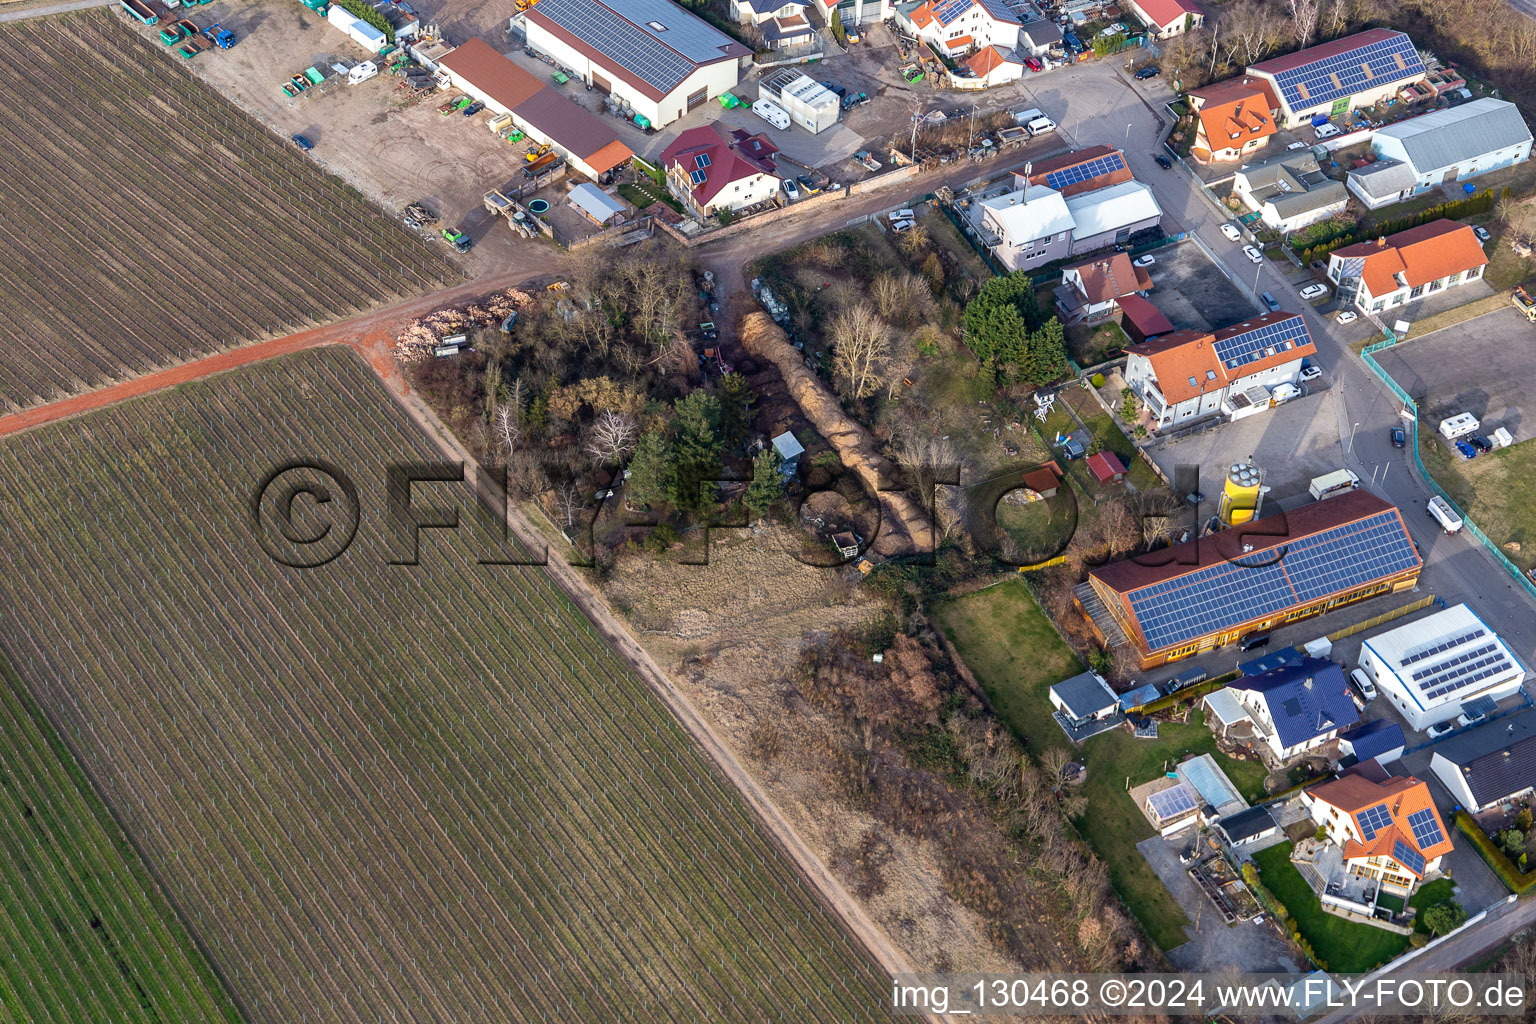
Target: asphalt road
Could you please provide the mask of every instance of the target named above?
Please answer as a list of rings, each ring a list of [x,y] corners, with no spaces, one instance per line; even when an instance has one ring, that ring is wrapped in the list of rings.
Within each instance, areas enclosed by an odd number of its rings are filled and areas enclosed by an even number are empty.
[[[1154,161],[1165,128],[1172,119],[1163,106],[1173,96],[1162,78],[1134,83],[1115,63],[1104,61],[1079,65],[1028,80],[1038,105],[1057,120],[1063,135],[1078,146],[1105,144],[1122,148],[1137,179],[1150,185],[1164,213],[1164,229],[1191,233],[1242,291],[1253,297],[1266,290],[1278,298],[1282,309],[1302,311],[1319,352],[1318,361],[1332,374],[1341,443],[1338,465],[1354,470],[1374,493],[1399,506],[1426,563],[1420,588],[1453,603],[1469,601],[1529,664],[1536,663],[1536,604],[1469,534],[1446,537],[1423,512],[1432,491],[1416,476],[1411,453],[1390,447],[1389,427],[1400,422],[1401,403],[1351,349],[1332,321],[1316,313],[1270,261],[1256,267],[1217,230],[1227,219],[1197,191],[1199,184],[1184,169],[1164,170]],[[1536,0],[1520,0],[1535,13]]]
[[[71,0],[69,2],[29,6],[21,6],[0,10],[0,22],[14,21],[101,7],[112,6],[117,0]]]

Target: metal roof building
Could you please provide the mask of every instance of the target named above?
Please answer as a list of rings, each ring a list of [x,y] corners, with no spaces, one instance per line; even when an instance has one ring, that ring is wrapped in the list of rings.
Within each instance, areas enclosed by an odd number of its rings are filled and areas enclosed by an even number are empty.
[[[1487,97],[1389,125],[1377,131],[1371,145],[1380,158],[1400,161],[1412,170],[1418,191],[1435,187],[1446,181],[1462,179],[1528,160],[1533,136],[1514,103]]]
[[[1391,29],[1372,29],[1250,66],[1249,74],[1268,80],[1280,102],[1283,126],[1292,127],[1318,115],[1337,118],[1353,107],[1368,106],[1390,97],[1407,84],[1424,78],[1427,71],[1409,35]]]
[[[667,0],[540,0],[513,19],[514,26],[521,21],[530,48],[551,56],[597,90],[606,94],[645,127],[659,128],[738,84],[741,59],[751,57],[751,51],[687,10]]]
[[[1372,596],[1413,587],[1423,563],[1398,510],[1363,489],[1261,518],[1243,526],[1094,569],[1076,592],[1077,601],[1101,637],[1112,643],[1127,641],[1137,649],[1145,669],[1235,642],[1250,633],[1276,627]]]
[[[1508,646],[1464,603],[1368,638],[1362,646],[1358,666],[1403,715],[1414,730],[1421,730],[1456,717],[1468,701],[1485,696],[1496,700],[1517,693],[1525,677],[1525,670]]]

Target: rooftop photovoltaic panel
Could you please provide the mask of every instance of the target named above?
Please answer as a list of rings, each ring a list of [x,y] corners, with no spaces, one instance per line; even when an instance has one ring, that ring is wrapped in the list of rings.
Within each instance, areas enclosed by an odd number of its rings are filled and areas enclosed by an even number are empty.
[[[1435,699],[1476,685],[1507,672],[1513,666],[1502,650],[1454,667],[1422,684],[1426,698]]]
[[[1336,56],[1322,58],[1300,67],[1275,73],[1274,78],[1285,101],[1293,110],[1312,107],[1377,86],[1422,75],[1425,69],[1410,38],[1406,34],[1396,33],[1392,37],[1361,46]]]
[[[1382,803],[1368,808],[1357,815],[1357,819],[1362,831],[1362,838],[1365,843],[1373,840],[1377,833],[1391,824],[1391,816],[1386,804]]]
[[[947,24],[959,15],[965,12],[972,4],[973,0],[943,0],[934,7],[934,14],[941,24]]]
[[[1229,370],[1235,370],[1244,365],[1313,342],[1302,316],[1294,316],[1286,319],[1263,325],[1246,332],[1215,340],[1214,346],[1218,357]]]
[[[1401,665],[1407,666],[1470,641],[1486,635],[1486,631],[1479,627],[1455,637],[1442,641],[1437,641],[1426,647],[1417,650],[1401,659]]]
[[[1456,656],[1426,667],[1419,669],[1412,674],[1412,678],[1417,682],[1431,679],[1445,671],[1499,650],[1499,645],[1495,643],[1488,643],[1463,652]]]
[[[586,42],[612,61],[658,89],[667,91],[679,84],[702,63],[719,59],[730,39],[689,12],[665,0],[625,0],[624,15],[595,0],[541,0],[529,13],[529,17],[545,18]]]
[[[1432,809],[1427,808],[1408,815],[1408,822],[1413,832],[1415,841],[1421,849],[1429,848],[1443,841],[1443,833]]]
[[[1115,152],[1074,166],[1051,172],[1046,175],[1045,184],[1050,188],[1057,190],[1123,169],[1125,165],[1122,154]]]
[[[1417,874],[1422,875],[1425,865],[1425,858],[1419,851],[1414,849],[1401,839],[1394,842],[1393,856],[1397,861]]]
[[[1416,552],[1395,510],[1387,510],[1356,522],[1338,526],[1255,555],[1252,563],[1246,565],[1226,561],[1129,592],[1127,599],[1151,650],[1174,646],[1293,606],[1352,589],[1419,564]]]

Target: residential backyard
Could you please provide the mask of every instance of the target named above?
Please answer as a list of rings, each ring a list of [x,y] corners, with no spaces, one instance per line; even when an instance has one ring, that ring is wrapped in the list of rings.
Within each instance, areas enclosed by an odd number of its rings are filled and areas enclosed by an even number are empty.
[[[1296,920],[1298,933],[1311,945],[1316,956],[1327,970],[1346,973],[1365,972],[1398,955],[1407,947],[1407,936],[1341,918],[1324,911],[1316,895],[1289,859],[1293,844],[1286,842],[1252,854],[1262,882]]]
[[[1427,470],[1511,561],[1527,572],[1536,566],[1536,504],[1530,497],[1536,490],[1536,441],[1527,441],[1468,460],[1462,458],[1437,437],[1431,440],[1426,431],[1435,429],[1421,422],[1421,455]]]
[[[1246,800],[1262,799],[1265,771],[1256,763],[1236,762],[1219,753],[1199,711],[1186,723],[1160,722],[1157,740],[1138,739],[1119,729],[1088,739],[1081,748],[1073,748],[1051,716],[1047,687],[1082,670],[1020,578],[933,606],[932,616],[987,693],[1001,719],[1019,736],[1028,738],[1028,750],[1037,757],[1048,747],[1068,748],[1088,768],[1083,790],[1089,808],[1074,824],[1107,867],[1118,893],[1152,938],[1164,951],[1185,943],[1188,917],[1135,847],[1138,842],[1155,834],[1124,789],[1127,777],[1135,784],[1157,777],[1188,755],[1211,753]]]

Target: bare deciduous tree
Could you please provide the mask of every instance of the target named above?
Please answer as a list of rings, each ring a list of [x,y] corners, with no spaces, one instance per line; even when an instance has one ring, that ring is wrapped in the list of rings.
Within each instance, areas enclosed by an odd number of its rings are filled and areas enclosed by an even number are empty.
[[[1060,747],[1050,747],[1040,756],[1040,764],[1046,775],[1053,789],[1059,791],[1066,781],[1067,777],[1067,768],[1072,762],[1071,754],[1065,749]]]
[[[940,485],[942,481],[953,479],[960,464],[960,459],[954,444],[948,437],[917,428],[901,432],[893,441],[890,452],[893,458],[906,474],[905,489],[916,499],[926,504],[937,490],[947,490]]]
[[[843,396],[852,399],[863,399],[875,393],[885,382],[885,365],[891,351],[891,330],[868,302],[858,301],[842,309],[833,322],[830,334],[834,349],[833,370]]]
[[[556,487],[554,493],[556,515],[563,529],[568,529],[574,526],[581,513],[586,507],[585,492],[575,481],[566,481]]]
[[[886,273],[877,277],[871,285],[870,294],[879,315],[898,327],[910,327],[927,319],[933,310],[932,292],[924,280],[913,274]]]
[[[1311,40],[1319,18],[1319,0],[1288,0],[1289,10],[1291,14],[1294,37],[1298,48],[1305,48]]]
[[[585,449],[595,462],[606,465],[617,465],[633,450],[638,439],[638,428],[636,423],[626,415],[609,410],[600,414],[593,423]]]
[[[522,441],[522,429],[515,406],[507,403],[497,407],[495,421],[495,434],[504,456],[508,461],[518,450]]]

